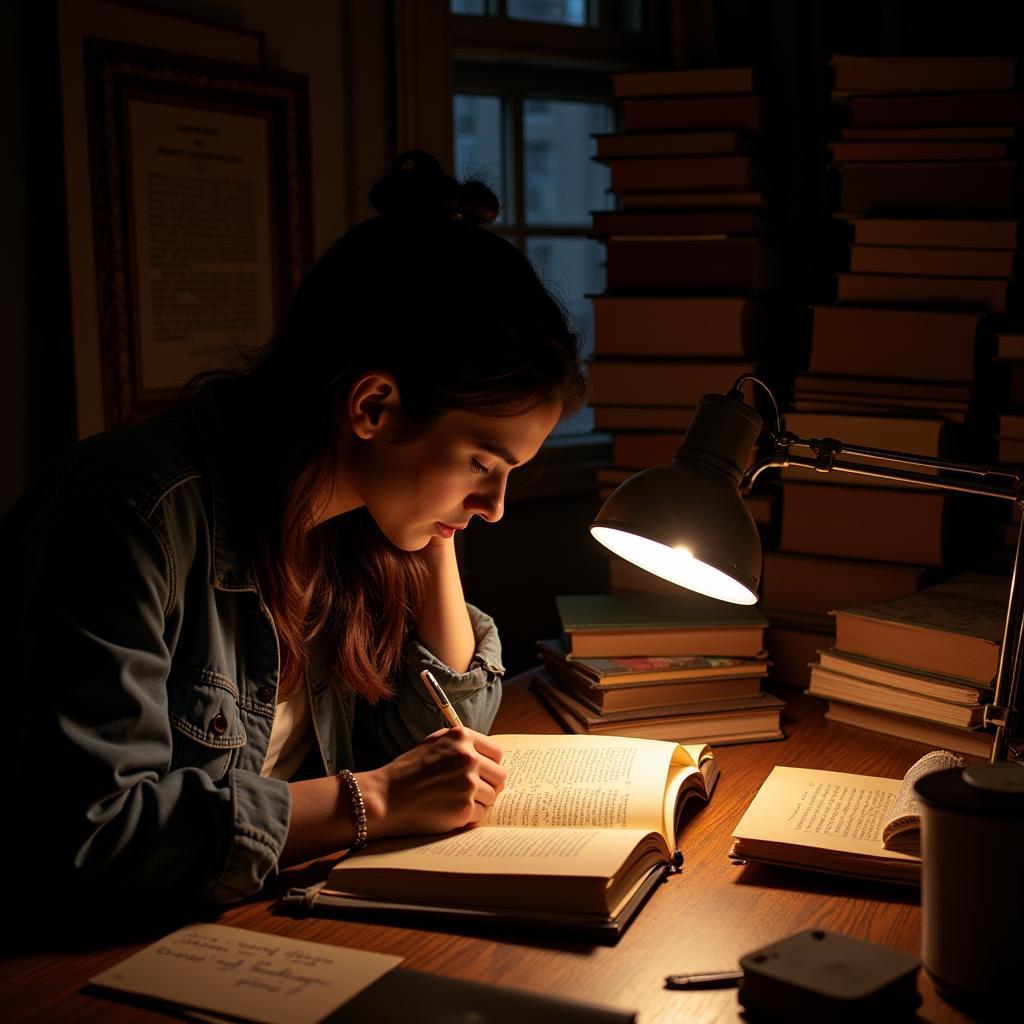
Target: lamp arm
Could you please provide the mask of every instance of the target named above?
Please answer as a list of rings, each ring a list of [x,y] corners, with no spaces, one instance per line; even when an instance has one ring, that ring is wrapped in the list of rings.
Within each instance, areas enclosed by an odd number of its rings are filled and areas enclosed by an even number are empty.
[[[926,487],[947,492],[962,493],[999,498],[1024,505],[1024,472],[998,467],[959,463],[900,452],[844,444],[833,439],[802,439],[790,433],[771,434],[775,450],[745,471],[740,482],[740,494],[746,494],[760,475],[769,468],[797,467],[821,473],[838,472]],[[1024,672],[1024,523],[1023,519],[1018,534],[1008,601],[992,702],[985,707],[984,724],[994,728],[991,756],[993,762],[1007,760],[1014,731],[1021,677]],[[839,455],[855,456],[880,462],[932,468],[974,476],[978,482],[958,481],[895,468],[844,462]],[[790,445],[808,446],[816,454],[815,458],[789,455]]]

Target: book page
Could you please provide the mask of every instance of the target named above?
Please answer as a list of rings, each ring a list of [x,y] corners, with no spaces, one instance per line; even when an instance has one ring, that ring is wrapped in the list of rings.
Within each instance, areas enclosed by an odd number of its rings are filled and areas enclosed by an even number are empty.
[[[675,837],[667,835],[666,792],[670,785],[670,766],[679,766],[671,772],[671,804],[685,776],[696,773],[702,747],[683,747],[669,742],[604,736],[530,735],[500,735],[492,738],[503,748],[502,765],[509,771],[505,787],[481,824],[500,827],[532,827],[654,830],[663,834],[671,846]]]
[[[903,854],[884,850],[881,839],[882,829],[901,785],[901,780],[819,770],[776,766],[771,772],[733,832],[735,839],[776,843],[886,858],[903,859]]]
[[[890,809],[882,831],[882,839],[886,849],[898,849],[908,853],[919,854],[920,844],[919,830],[921,806],[913,787],[917,780],[933,772],[950,768],[963,766],[964,761],[962,757],[946,750],[934,750],[925,755],[912,765],[905,776]]]
[[[89,980],[94,985],[153,998],[174,1005],[226,1015],[232,1018],[278,1024],[315,1024],[399,964],[401,957],[287,938],[277,935],[205,923],[180,929]]]
[[[568,876],[607,879],[613,876],[641,842],[652,833],[642,830],[503,828],[478,827],[438,836],[397,839],[371,844],[354,857],[341,860],[332,870],[327,884],[330,889],[345,889],[345,876],[396,869],[404,873],[439,873],[469,876],[473,875]]]

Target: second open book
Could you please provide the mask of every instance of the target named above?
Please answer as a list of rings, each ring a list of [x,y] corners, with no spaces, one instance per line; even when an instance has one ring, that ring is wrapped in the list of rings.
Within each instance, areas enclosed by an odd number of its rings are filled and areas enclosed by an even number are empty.
[[[322,888],[290,894],[290,900],[320,909],[406,912],[411,915],[450,914],[514,922],[544,921],[584,931],[618,933],[673,862],[681,810],[690,796],[708,800],[718,775],[710,748],[634,738],[564,735],[501,735],[494,738],[504,751],[502,763],[509,773],[505,787],[480,826],[453,833],[378,842],[336,864]]]
[[[900,780],[821,770],[778,766],[772,770],[733,832],[732,859],[756,862],[904,883],[918,883],[920,876],[919,839],[920,806],[914,791],[914,782],[928,773],[964,764],[962,758],[947,751],[933,751],[918,760]]]

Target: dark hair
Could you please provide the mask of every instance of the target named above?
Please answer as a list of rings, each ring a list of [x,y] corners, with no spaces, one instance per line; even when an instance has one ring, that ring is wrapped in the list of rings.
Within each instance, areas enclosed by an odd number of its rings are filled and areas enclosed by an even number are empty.
[[[563,416],[577,410],[585,395],[577,342],[560,307],[544,289],[527,258],[509,242],[481,226],[494,220],[500,207],[494,194],[480,182],[457,183],[430,155],[414,150],[399,157],[389,174],[374,185],[369,197],[380,215],[353,228],[326,251],[299,287],[282,326],[249,372],[245,387],[274,425],[265,424],[271,478],[267,480],[260,544],[260,579],[277,629],[282,657],[281,688],[290,693],[307,667],[306,643],[320,637],[327,674],[373,701],[387,694],[426,579],[421,558],[393,547],[363,508],[309,530],[313,505],[337,468],[337,410],[361,372],[385,369],[396,379],[406,424],[400,440],[409,440],[449,409],[495,416],[517,415],[544,404],[561,403]]]

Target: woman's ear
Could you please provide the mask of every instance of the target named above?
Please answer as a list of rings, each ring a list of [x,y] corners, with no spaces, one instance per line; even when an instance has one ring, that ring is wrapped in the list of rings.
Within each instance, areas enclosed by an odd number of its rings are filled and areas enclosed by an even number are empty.
[[[357,378],[350,391],[346,409],[348,422],[355,436],[364,440],[371,439],[387,427],[394,424],[401,409],[398,387],[394,377],[385,371],[371,371]]]

